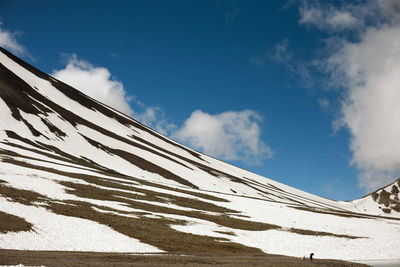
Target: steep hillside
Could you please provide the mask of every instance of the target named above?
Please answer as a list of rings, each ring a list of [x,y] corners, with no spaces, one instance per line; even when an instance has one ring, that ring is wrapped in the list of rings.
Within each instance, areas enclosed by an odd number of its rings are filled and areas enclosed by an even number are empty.
[[[400,258],[400,217],[398,212],[387,213],[383,210],[360,209],[357,202],[339,202],[326,199],[307,193],[236,167],[192,150],[161,135],[145,126],[36,69],[1,48],[0,58],[0,248],[7,249],[142,252],[213,253],[266,253],[302,256],[314,252],[319,258],[359,259]],[[385,204],[385,195],[376,200]]]

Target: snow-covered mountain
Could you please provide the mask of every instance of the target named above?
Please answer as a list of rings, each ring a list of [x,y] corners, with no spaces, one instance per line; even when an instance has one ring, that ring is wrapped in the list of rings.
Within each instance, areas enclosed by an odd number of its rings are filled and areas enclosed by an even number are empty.
[[[239,168],[192,150],[163,136],[149,128],[36,69],[5,50],[0,49],[0,248],[7,249],[139,252],[224,253],[256,253],[261,252],[303,257],[313,251],[318,258],[357,259],[400,259],[400,215],[398,207],[398,190],[385,188],[385,192],[391,192],[390,197],[381,190],[362,199],[349,202],[338,202],[313,195]]]
[[[352,201],[358,211],[359,211],[371,214],[382,214],[392,215],[398,217],[400,213],[400,190],[399,192],[400,184],[400,178],[394,182],[360,199]]]

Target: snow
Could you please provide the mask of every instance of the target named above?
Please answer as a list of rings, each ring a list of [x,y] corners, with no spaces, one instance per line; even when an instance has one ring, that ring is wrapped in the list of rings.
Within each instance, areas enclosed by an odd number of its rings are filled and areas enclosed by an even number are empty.
[[[35,137],[24,123],[14,119],[6,103],[0,97],[0,142],[0,149],[10,150],[32,159],[16,157],[16,159],[35,165],[67,172],[105,178],[131,187],[133,191],[137,188],[199,200],[237,211],[240,215],[230,214],[234,218],[277,225],[280,229],[261,231],[248,231],[225,227],[206,220],[158,212],[146,215],[147,217],[186,220],[188,225],[170,225],[173,229],[184,232],[227,239],[251,247],[256,247],[267,253],[288,255],[298,257],[314,252],[316,258],[334,258],[344,260],[355,260],[400,259],[400,220],[381,218],[367,218],[345,217],[296,209],[289,205],[325,209],[389,216],[400,219],[400,213],[383,214],[371,197],[349,202],[341,202],[325,199],[302,191],[250,172],[202,154],[200,159],[181,148],[162,139],[158,133],[150,133],[132,126],[123,125],[113,118],[91,109],[69,98],[46,80],[36,76],[0,52],[0,62],[44,96],[90,122],[174,160],[156,154],[110,137],[96,130],[80,124],[74,126],[55,113],[34,115],[20,111],[21,116],[45,136]],[[46,203],[35,203],[39,206],[28,206],[12,202],[0,195],[0,210],[24,218],[34,225],[34,231],[0,234],[0,247],[14,249],[96,251],[150,253],[163,252],[157,248],[121,234],[106,226],[90,220],[54,214],[45,208]],[[148,211],[131,208],[124,203],[125,197],[120,197],[121,202],[83,198],[69,193],[59,182],[64,181],[82,184],[89,184],[83,180],[53,173],[1,162],[6,156],[0,156],[0,178],[7,186],[36,192],[55,201],[76,200],[95,205],[94,211],[135,218],[134,213]],[[136,182],[133,186],[123,179],[100,174],[89,167],[53,158],[12,146],[16,144],[36,149],[27,143],[6,137],[5,130],[13,131],[24,138],[53,146],[77,158],[87,158],[102,166],[136,178],[162,185],[167,185],[172,189],[165,189]],[[89,144],[82,134],[109,147],[132,153],[185,179],[201,189],[196,190],[151,172],[141,169],[123,158],[106,152]],[[290,228],[361,237],[356,239],[332,236],[302,235],[290,232]],[[210,200],[184,193],[174,191],[173,187],[206,194],[228,200],[224,202]],[[40,119],[44,118],[67,134],[61,138],[52,133]],[[174,204],[140,200],[144,203],[188,211],[195,210]],[[189,161],[204,164],[220,173],[217,178]],[[155,148],[128,137],[137,136],[161,148]],[[233,181],[223,173],[242,179],[243,183]],[[111,188],[116,192],[131,192],[123,189]],[[104,186],[90,184],[101,189],[111,189]],[[180,156],[174,156],[161,150],[167,150]],[[201,212],[218,216],[216,212]],[[100,209],[106,206],[114,211]],[[58,156],[56,152],[45,151]],[[230,235],[221,232],[235,233]],[[184,164],[187,168],[176,162]]]
[[[225,205],[229,208],[235,207],[236,210],[241,210],[246,215],[250,216],[249,220],[263,222],[281,226],[285,229],[294,228],[325,232],[331,232],[337,234],[364,237],[356,239],[349,239],[341,237],[325,236],[302,235],[281,230],[255,231],[247,231],[222,227],[210,222],[194,220],[186,226],[176,225],[171,227],[184,232],[219,237],[224,237],[247,246],[259,248],[266,253],[275,254],[281,254],[298,257],[314,252],[319,258],[326,258],[346,260],[362,259],[366,260],[373,259],[393,259],[400,258],[400,239],[393,236],[399,235],[400,227],[400,221],[393,221],[389,224],[384,220],[351,218],[308,212],[292,209],[277,203],[269,203],[264,201],[230,196],[231,202]],[[222,236],[215,231],[226,231],[235,233],[235,236],[226,235]]]
[[[11,232],[4,234],[0,234],[0,246],[4,249],[33,250],[85,251],[106,252],[162,252],[162,250],[150,245],[145,244],[133,238],[128,237],[115,231],[111,228],[92,221],[78,218],[54,214],[41,207],[28,206],[17,203],[13,203],[0,196],[0,209],[4,212],[18,216],[23,218],[34,225],[34,231],[24,232]]]
[[[11,164],[6,164],[0,161],[0,170],[4,170],[6,172],[0,172],[0,179],[8,183],[6,185],[16,188],[36,192],[51,199],[60,200],[71,200],[87,202],[88,203],[99,206],[105,206],[117,210],[128,212],[146,212],[143,210],[135,209],[127,207],[125,203],[112,201],[99,200],[79,197],[65,192],[66,187],[59,184],[57,181],[64,181],[82,184],[89,184],[81,180],[54,174],[50,174],[46,172],[38,170],[31,170],[27,168],[20,168]],[[92,184],[91,184],[91,186],[97,186]]]
[[[9,108],[2,98],[0,98],[0,120],[1,122],[0,127],[0,131],[3,137],[2,138],[6,137],[5,131],[4,133],[3,130],[9,130],[20,133],[25,136],[30,135],[31,135],[31,133],[27,126],[22,122],[20,121],[16,121],[12,116],[11,110]]]

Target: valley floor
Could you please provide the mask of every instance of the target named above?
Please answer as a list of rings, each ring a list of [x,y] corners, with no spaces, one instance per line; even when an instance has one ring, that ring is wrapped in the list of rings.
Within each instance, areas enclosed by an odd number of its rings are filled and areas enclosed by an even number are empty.
[[[202,254],[190,255],[168,254],[141,254],[119,253],[70,252],[60,251],[34,251],[12,250],[0,250],[0,265],[15,265],[22,264],[26,266],[32,265],[41,266],[133,266],[213,266],[217,265],[222,266],[277,266],[298,267],[307,266],[348,267],[369,266],[366,265],[335,260],[316,259],[311,262],[307,259],[304,261],[299,258],[276,255],[260,254]]]

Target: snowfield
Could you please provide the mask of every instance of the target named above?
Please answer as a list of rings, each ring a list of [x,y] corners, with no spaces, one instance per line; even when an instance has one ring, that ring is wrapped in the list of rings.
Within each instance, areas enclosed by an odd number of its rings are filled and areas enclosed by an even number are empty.
[[[161,135],[132,119],[84,95],[72,88],[50,77],[1,49],[0,58],[0,212],[0,249],[151,253],[168,252],[191,253],[215,252],[238,253],[266,253],[302,257],[312,252],[319,258],[347,260],[400,260],[400,223],[398,181],[361,199],[348,202],[334,201],[310,194],[242,169],[189,149]]]
[[[110,228],[95,222],[88,220],[54,214],[41,207],[32,207],[10,202],[1,197],[0,202],[1,210],[14,215],[21,216],[34,225],[33,231],[16,233],[12,232],[1,235],[1,249],[36,250],[88,251],[103,252],[163,252],[163,251],[117,232]]]

